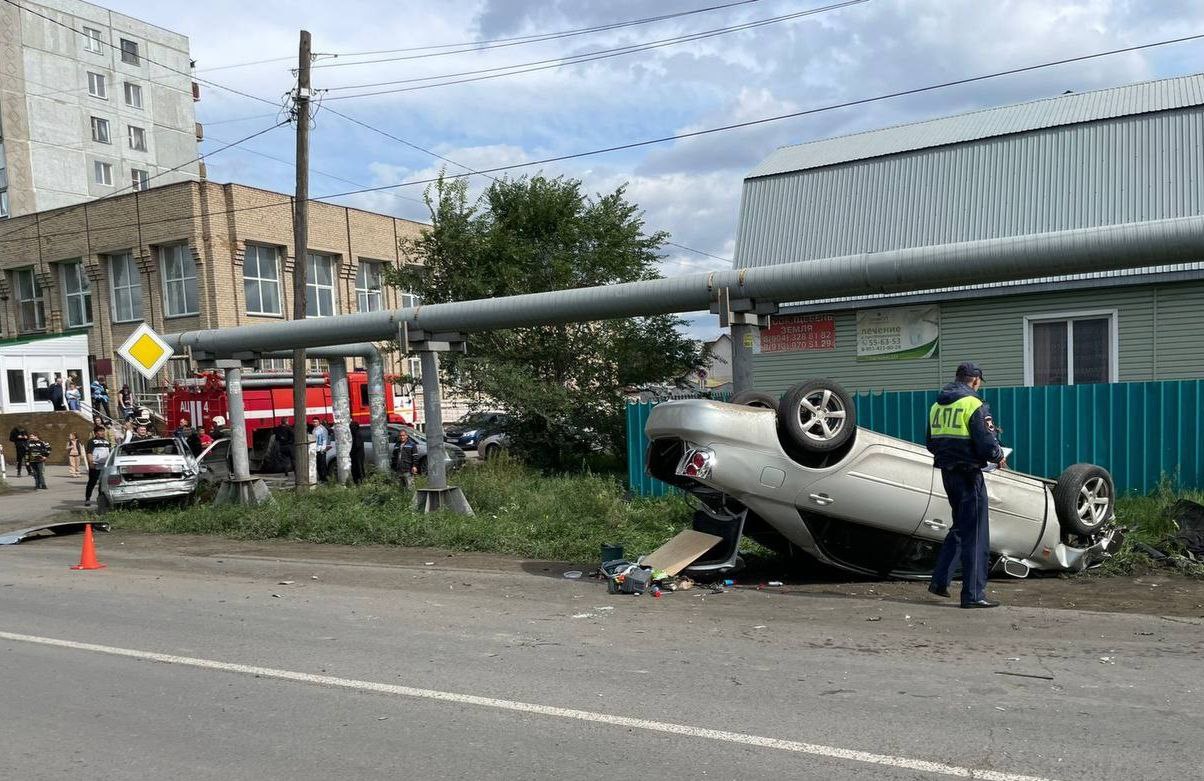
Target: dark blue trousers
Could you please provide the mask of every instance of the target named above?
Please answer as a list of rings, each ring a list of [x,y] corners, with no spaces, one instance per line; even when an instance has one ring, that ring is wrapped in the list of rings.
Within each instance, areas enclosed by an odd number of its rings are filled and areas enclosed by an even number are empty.
[[[942,546],[932,578],[933,585],[946,589],[950,582],[954,562],[960,557],[962,572],[961,600],[963,604],[985,599],[985,589],[988,576],[989,544],[988,501],[982,472],[976,469],[966,470],[942,470],[942,481],[952,509],[953,525]]]

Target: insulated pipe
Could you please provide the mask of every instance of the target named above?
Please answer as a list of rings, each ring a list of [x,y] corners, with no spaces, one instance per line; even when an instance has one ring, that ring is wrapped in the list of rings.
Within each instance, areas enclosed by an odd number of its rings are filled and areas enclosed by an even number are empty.
[[[377,346],[369,342],[335,345],[306,350],[308,356],[318,358],[337,358],[356,357],[364,359],[367,372],[370,416],[370,428],[375,466],[379,471],[388,472],[391,460],[389,450],[387,426],[388,419],[385,400],[384,357]],[[275,353],[265,353],[263,357],[276,357],[291,358],[292,351]]]
[[[703,310],[717,297],[717,291],[726,288],[731,297],[776,302],[788,302],[849,295],[863,295],[1121,269],[1198,260],[1204,256],[1204,217],[1197,216],[896,250],[586,288],[412,307],[395,310],[173,334],[165,338],[177,352],[194,351],[224,355],[394,338],[402,324],[431,333],[475,331]]]
[[[334,423],[333,428],[334,435],[338,483],[347,486],[351,476],[351,436],[349,425],[351,420],[347,374],[345,364],[341,359],[330,363],[330,375]]]
[[[247,439],[245,411],[241,379],[241,368],[230,367],[225,369],[225,379],[230,432],[230,450],[232,457],[233,477],[234,481],[250,481],[250,472]]]

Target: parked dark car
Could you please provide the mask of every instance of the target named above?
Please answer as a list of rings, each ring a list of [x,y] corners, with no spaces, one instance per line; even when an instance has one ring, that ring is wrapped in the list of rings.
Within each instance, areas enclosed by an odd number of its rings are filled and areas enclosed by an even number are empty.
[[[496,411],[471,413],[450,424],[444,426],[444,441],[453,444],[465,450],[476,450],[482,439],[500,431],[505,425],[507,417],[504,413]]]
[[[387,424],[390,458],[390,468],[396,470],[398,440],[400,431],[404,428],[412,440],[416,442],[419,472],[424,475],[427,471],[427,441],[425,435],[410,427],[395,423]],[[467,459],[463,449],[453,444],[445,443],[447,469],[450,473],[463,466]],[[361,430],[364,437],[365,463],[374,464],[374,450],[369,428],[365,426]],[[328,466],[328,475],[333,479],[336,472],[336,449],[332,447],[326,454]]]

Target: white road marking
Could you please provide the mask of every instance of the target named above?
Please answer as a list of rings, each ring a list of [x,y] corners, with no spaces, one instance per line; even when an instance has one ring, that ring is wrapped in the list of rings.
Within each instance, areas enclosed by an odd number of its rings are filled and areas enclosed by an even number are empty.
[[[1054,781],[1048,778],[963,767],[941,763],[768,737],[602,713],[479,696],[232,663],[0,631],[0,639],[76,650],[176,665],[333,687],[546,716],[725,742],[902,769],[984,781]]]

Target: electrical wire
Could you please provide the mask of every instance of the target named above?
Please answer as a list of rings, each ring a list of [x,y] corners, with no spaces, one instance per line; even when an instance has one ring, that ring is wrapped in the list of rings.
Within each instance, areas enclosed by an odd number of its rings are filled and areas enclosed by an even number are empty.
[[[331,63],[313,66],[317,68],[348,67],[397,61],[429,58],[464,53],[471,53],[560,39],[646,24],[752,4],[760,0],[739,0],[732,2],[686,11],[572,30],[523,36],[453,44],[443,44],[387,50],[334,54],[330,56],[337,57],[370,56],[381,54],[406,53],[450,48],[455,50],[380,59]]]
[[[696,41],[784,22],[864,3],[869,0],[846,0],[841,2],[822,7],[704,31],[630,45],[523,63],[430,76],[418,77],[353,85],[344,85],[325,88],[329,92],[369,88],[444,79],[456,79],[438,83],[393,90],[386,90],[335,97],[331,99],[346,99],[451,85],[562,67],[641,52]],[[458,78],[465,76],[478,76],[475,78]],[[493,74],[485,77],[476,74]]]

